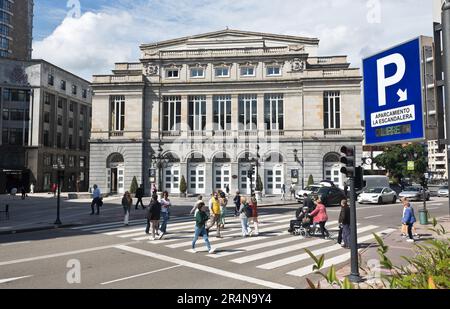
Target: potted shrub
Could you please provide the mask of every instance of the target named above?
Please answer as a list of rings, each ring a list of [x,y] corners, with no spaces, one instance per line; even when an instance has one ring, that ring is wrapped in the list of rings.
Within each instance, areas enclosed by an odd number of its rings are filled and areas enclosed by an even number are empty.
[[[186,181],[184,175],[181,177],[180,184],[180,197],[186,198],[184,197],[186,197],[187,187]]]
[[[135,194],[139,186],[138,185],[137,179],[138,178],[134,177],[131,184],[130,191],[129,190],[130,194]]]
[[[307,187],[308,186],[310,186],[314,184],[314,179],[312,175],[310,175],[308,179]],[[303,187],[302,189],[304,189]]]

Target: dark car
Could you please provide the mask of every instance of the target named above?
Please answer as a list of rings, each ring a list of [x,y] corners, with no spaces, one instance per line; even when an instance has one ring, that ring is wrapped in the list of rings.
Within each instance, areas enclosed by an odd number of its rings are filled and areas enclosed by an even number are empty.
[[[343,190],[342,190],[337,187],[321,187],[318,192],[312,195],[314,198],[321,197],[322,201],[326,207],[335,206],[340,206],[342,200],[347,199],[347,198]]]

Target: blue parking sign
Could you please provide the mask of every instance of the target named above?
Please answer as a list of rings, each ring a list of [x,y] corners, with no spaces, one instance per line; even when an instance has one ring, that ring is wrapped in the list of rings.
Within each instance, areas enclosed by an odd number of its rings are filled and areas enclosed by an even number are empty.
[[[401,45],[367,58],[363,60],[365,127],[366,145],[381,145],[417,141],[425,139],[425,132],[423,108],[421,58],[421,42],[418,38]]]

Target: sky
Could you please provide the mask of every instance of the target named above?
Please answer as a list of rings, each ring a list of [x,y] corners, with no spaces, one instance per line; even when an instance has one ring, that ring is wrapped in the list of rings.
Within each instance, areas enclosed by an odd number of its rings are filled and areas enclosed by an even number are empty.
[[[92,75],[110,74],[115,62],[135,62],[139,60],[140,53],[139,48],[140,44],[221,30],[227,28],[239,30],[312,37],[320,39],[319,56],[348,55],[352,67],[361,67],[361,60],[370,55],[421,35],[432,36],[432,0],[227,0],[35,0],[33,58],[41,58],[92,81]]]

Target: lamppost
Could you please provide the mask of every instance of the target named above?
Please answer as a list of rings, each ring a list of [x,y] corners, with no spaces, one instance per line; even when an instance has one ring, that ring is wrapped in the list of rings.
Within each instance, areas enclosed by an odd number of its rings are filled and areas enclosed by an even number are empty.
[[[296,149],[294,149],[294,161],[299,164],[300,164],[300,165],[302,169],[302,190],[303,190],[305,186],[304,185],[304,162],[303,158],[301,161],[298,157],[298,150]]]
[[[57,172],[57,188],[58,192],[57,199],[57,218],[55,222],[55,225],[62,225],[60,218],[60,204],[61,184],[61,178],[63,177],[65,168],[65,165],[59,162],[58,163],[58,164],[53,165],[53,169]]]
[[[158,150],[158,154],[156,157],[154,152],[151,158],[153,166],[157,168],[158,168],[159,181],[158,186],[158,192],[162,192],[163,183],[162,178],[162,169],[167,166],[169,160],[163,155],[163,150],[160,144]]]

